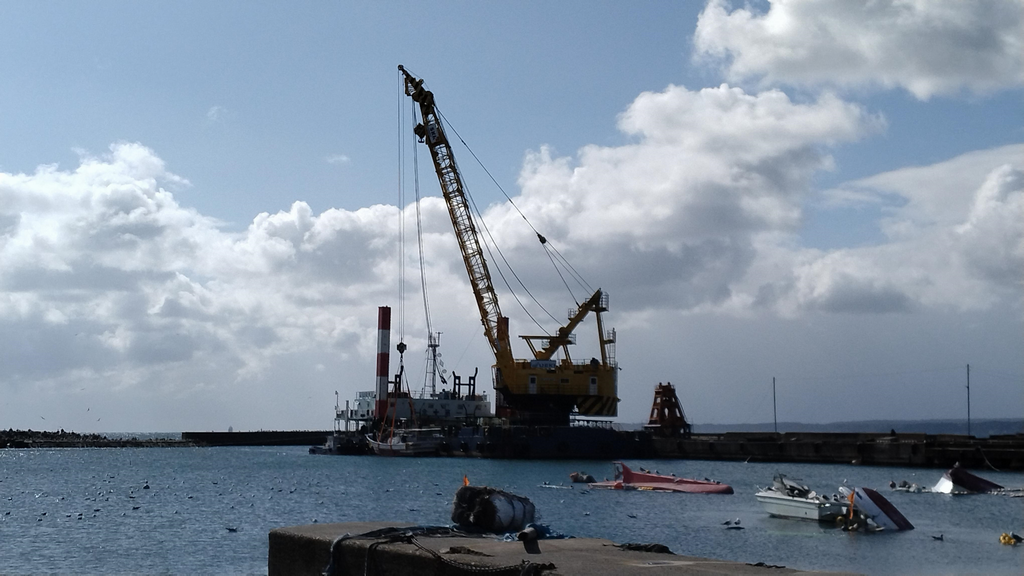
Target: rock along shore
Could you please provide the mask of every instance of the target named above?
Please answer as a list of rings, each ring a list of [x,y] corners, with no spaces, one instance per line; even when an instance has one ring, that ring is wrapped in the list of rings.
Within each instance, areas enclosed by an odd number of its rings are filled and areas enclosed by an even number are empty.
[[[195,446],[193,442],[170,438],[148,439],[140,439],[136,437],[126,438],[111,438],[97,434],[83,434],[61,430],[54,432],[47,431],[19,430],[10,429],[5,431],[0,429],[0,448],[112,448],[135,447],[186,447]]]

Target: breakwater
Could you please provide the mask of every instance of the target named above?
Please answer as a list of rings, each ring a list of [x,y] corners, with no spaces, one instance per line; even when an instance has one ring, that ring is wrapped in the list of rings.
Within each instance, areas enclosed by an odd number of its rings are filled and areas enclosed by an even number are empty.
[[[309,430],[301,431],[260,431],[208,432],[182,432],[181,439],[202,446],[306,446],[321,445],[325,443],[328,436],[332,435],[333,431],[313,431]]]
[[[750,432],[665,437],[646,431],[616,431],[605,428],[568,427],[469,427],[453,432],[440,442],[435,455],[440,456],[503,459],[561,460],[667,459],[838,464],[948,468],[957,463],[969,468],[1013,471],[1024,470],[1024,434],[1005,435],[980,438],[964,435],[933,434],[831,433],[798,432],[792,433],[772,433]]]
[[[949,468],[958,462],[963,466],[977,469],[1024,470],[1024,434],[997,436],[983,438],[961,435],[843,433],[803,433],[731,433],[683,438],[653,438],[655,453],[661,458],[766,462],[792,462]]]
[[[804,432],[784,433],[743,432],[683,437],[663,437],[644,431],[614,431],[603,429],[594,437],[600,441],[589,442],[583,429],[573,429],[562,433],[546,428],[512,431],[487,431],[468,435],[455,433],[442,444],[437,455],[509,459],[668,459],[845,464],[947,468],[958,462],[967,468],[1024,471],[1024,434],[1002,435],[980,438],[964,435],[935,434],[827,433]],[[214,446],[322,446],[333,432],[323,431],[183,432],[180,439],[112,438],[100,435],[64,432],[0,430],[0,448],[153,447]]]

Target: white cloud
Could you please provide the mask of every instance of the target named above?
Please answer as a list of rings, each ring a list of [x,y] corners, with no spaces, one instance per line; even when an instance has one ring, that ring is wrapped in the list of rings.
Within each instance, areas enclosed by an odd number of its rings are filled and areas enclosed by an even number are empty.
[[[221,122],[225,120],[228,114],[228,110],[224,106],[214,105],[209,108],[206,114],[206,119],[208,123],[212,124]]]
[[[814,2],[773,0],[767,12],[759,13],[747,6],[733,9],[725,0],[712,0],[700,15],[694,38],[698,58],[721,59],[730,81],[757,79],[769,85],[817,85],[847,87],[901,87],[923,100],[938,94],[954,94],[964,91],[979,93],[1024,85],[1024,5],[1018,0],[981,0],[965,2],[957,0],[829,0]]]
[[[835,189],[824,192],[827,198],[834,201],[843,198],[848,201],[858,198],[863,202],[892,203],[891,198],[898,197],[900,202],[907,204],[900,209],[901,220],[923,225],[948,225],[960,222],[969,209],[972,201],[972,194],[993,169],[1006,163],[1020,167],[1024,161],[1024,144],[1015,144],[988,150],[972,151],[930,166],[912,166],[841,184]]]
[[[954,229],[958,239],[959,255],[967,267],[986,280],[1019,296],[1024,285],[1022,274],[1024,267],[1024,169],[1005,164],[993,170],[974,196],[972,206],[965,222]]]
[[[592,146],[582,149],[575,164],[568,158],[553,159],[545,149],[529,156],[521,176],[523,195],[519,202],[523,211],[540,219],[539,226],[557,244],[571,247],[572,255],[586,262],[588,277],[606,277],[609,269],[616,269],[610,288],[631,308],[654,306],[695,308],[731,299],[733,287],[756,258],[755,240],[759,234],[795,230],[801,219],[801,205],[810,190],[810,178],[816,171],[832,167],[828,146],[860,138],[883,128],[885,123],[856,106],[826,94],[815,102],[800,105],[776,90],[753,95],[725,85],[696,91],[673,86],[660,93],[642,93],[620,117],[619,128],[637,138],[634,144],[612,148]],[[506,213],[514,224],[517,215]]]
[[[66,391],[84,384],[117,388],[142,388],[158,395],[193,389],[195,381],[256,382],[286,359],[315,350],[338,359],[372,355],[373,302],[385,302],[393,294],[394,274],[385,263],[392,259],[396,209],[380,206],[349,212],[332,209],[315,216],[305,204],[297,201],[288,212],[258,215],[246,232],[230,234],[219,229],[217,222],[179,205],[165,186],[185,182],[164,168],[164,163],[150,150],[138,144],[116,144],[105,157],[85,157],[73,172],[45,165],[33,174],[0,174],[0,355],[4,369],[3,386],[50,386]],[[322,371],[321,381],[334,376]]]
[[[549,239],[565,249],[591,279],[596,278],[614,295],[619,313],[653,309],[750,315],[768,311],[790,319],[815,314],[918,314],[933,309],[980,310],[1019,302],[1022,230],[1019,184],[1024,152],[1022,144],[969,153],[931,166],[907,168],[840,185],[824,194],[836,209],[869,201],[883,208],[878,224],[886,239],[876,245],[825,251],[805,248],[797,237],[804,204],[813,200],[811,174],[832,167],[827,147],[883,129],[884,122],[828,94],[813,103],[797,104],[777,90],[752,95],[724,86],[696,91],[671,86],[663,92],[641,94],[620,118],[620,128],[638,141],[615,148],[588,146],[575,158],[552,158],[546,149],[529,156],[521,176],[522,196],[517,202]],[[500,206],[491,211],[492,229],[514,228],[518,216]],[[516,236],[524,248],[534,241],[527,232]]]
[[[529,156],[521,174],[520,208],[585,277],[612,293],[611,325],[621,326],[618,357],[623,366],[623,417],[638,421],[650,404],[650,388],[671,366],[649,357],[672,341],[698,373],[726,389],[785,357],[791,367],[816,361],[800,350],[771,346],[774,356],[743,368],[722,358],[722,347],[742,353],[735,342],[785,335],[818,355],[822,337],[792,323],[825,324],[836,346],[856,348],[870,325],[914,339],[914,330],[954,326],[965,309],[973,317],[1019,318],[1019,271],[1024,264],[1021,174],[1019,147],[977,152],[939,164],[882,174],[838,187],[867,197],[897,197],[886,214],[883,244],[829,251],[805,249],[797,235],[814,172],[831,167],[828,147],[880,130],[879,120],[831,96],[799,104],[774,91],[754,95],[725,86],[697,91],[677,87],[641,95],[620,117],[620,127],[636,140],[620,147],[585,147],[576,158],[554,158],[544,149]],[[183,185],[154,152],[138,144],[121,143],[104,156],[85,156],[74,171],[43,165],[33,174],[0,174],[0,386],[11,401],[0,406],[0,416],[17,428],[25,405],[67,429],[96,426],[75,408],[86,403],[107,406],[103,426],[116,421],[120,429],[307,427],[329,422],[333,390],[346,397],[371,386],[377,304],[397,305],[397,208],[380,205],[353,211],[330,209],[318,214],[299,201],[285,211],[258,214],[244,232],[224,232],[214,220],[179,205],[167,187]],[[435,328],[445,332],[446,361],[462,375],[480,366],[484,383],[490,359],[443,201],[429,196],[422,205],[428,283]],[[556,303],[569,303],[532,233],[506,204],[486,209],[487,225],[536,295],[561,318]],[[415,246],[409,246],[407,361],[411,373],[425,343],[415,275]],[[517,335],[535,330],[502,289],[502,305]],[[731,419],[701,395],[702,421]],[[1012,347],[1011,343],[970,341],[948,346]],[[589,345],[591,327],[579,330],[579,348]]]
[[[906,311],[920,306],[981,311],[1001,303],[1019,304],[1022,291],[1021,271],[1024,265],[1024,144],[984,151],[973,152],[931,166],[906,168],[839,186],[840,190],[853,189],[868,197],[891,198],[886,214],[878,223],[887,240],[877,245],[824,253],[797,249],[775,251],[771,257],[782,259],[781,268],[794,270],[793,283],[781,278],[774,287],[785,295],[779,305],[790,314],[802,309],[821,309],[835,311],[874,310],[879,312]]]
[[[351,160],[347,155],[341,154],[334,154],[336,155],[331,155],[326,158],[326,162],[333,165],[348,164]]]

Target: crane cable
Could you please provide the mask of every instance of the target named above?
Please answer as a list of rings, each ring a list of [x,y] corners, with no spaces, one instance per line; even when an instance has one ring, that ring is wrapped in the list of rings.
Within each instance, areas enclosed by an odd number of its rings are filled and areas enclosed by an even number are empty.
[[[413,167],[417,233],[418,254],[421,282],[421,287],[424,309],[426,325],[428,336],[433,333],[432,328],[426,280],[424,259],[424,252],[422,234],[421,200],[418,173],[418,154],[417,147],[413,145]],[[411,102],[414,108],[415,103]],[[415,107],[412,113],[415,114]]]
[[[480,227],[490,240],[490,243],[483,242],[483,249],[487,251],[487,256],[496,264],[499,262],[490,249],[490,245],[494,244],[495,250],[505,263],[509,271],[529,297],[532,301],[533,300],[550,319],[557,323],[558,321],[530,291],[515,272],[502,250],[495,241],[495,237],[490,233],[490,229],[487,228],[487,224],[483,219],[483,214],[476,205],[476,201],[466,188],[463,182],[463,187],[470,204],[476,216],[476,220],[480,222]],[[546,333],[548,330],[527,310],[526,306],[512,288],[512,286],[505,274],[502,270],[501,266],[495,265],[495,269],[501,278],[509,292],[522,309],[522,312],[526,314],[538,327]]]
[[[536,235],[541,243],[545,248],[545,252],[578,308],[579,301],[568,285],[555,260],[548,251],[549,246],[563,263],[563,267],[570,271],[576,281],[585,289],[589,289],[582,277],[533,225],[505,191],[478,157],[435,104],[438,115],[446,125],[470,153],[485,173]],[[535,303],[542,310],[557,324],[559,320],[552,315],[537,299],[521,280],[498,246],[486,225],[481,213],[467,187],[466,193],[482,227],[504,263],[523,289]],[[499,267],[498,273],[523,310],[540,329],[547,333],[546,329],[533,317],[520,300]],[[490,246],[485,242],[485,247],[490,255]]]
[[[463,181],[463,192],[469,202],[471,209],[475,214],[475,219],[483,230],[486,236],[490,239],[490,243],[482,242],[483,246],[492,262],[497,264],[498,260],[494,256],[491,250],[491,244],[495,245],[494,249],[523,289],[530,297],[554,322],[558,323],[557,319],[536,299],[518,276],[496,243],[473,197]],[[547,334],[547,329],[534,317],[523,303],[518,294],[512,288],[500,266],[494,266],[500,277],[525,314],[543,331]],[[456,131],[437,109],[435,104],[435,109],[444,122],[458,136]],[[455,166],[456,171],[460,173],[457,162],[453,154],[451,159]],[[459,135],[459,140],[466,144]]]
[[[407,121],[404,112],[404,98],[400,89],[399,94],[398,157],[398,237],[399,283],[398,292],[398,328],[399,342],[396,347],[399,353],[399,372],[396,378],[397,389],[401,390],[406,381],[404,366],[404,351],[408,348],[404,342],[405,334],[405,288],[406,282],[405,259],[405,196],[406,180],[404,176],[405,156],[404,141],[403,137]],[[411,404],[411,393],[410,395],[410,409],[415,423],[415,414]],[[404,81],[399,73],[399,80],[400,84]],[[392,420],[392,435],[394,424],[394,414]],[[397,399],[395,411],[397,413]]]
[[[418,256],[421,282],[421,288],[427,333],[428,351],[429,357],[424,369],[424,379],[423,390],[425,391],[428,377],[430,373],[440,377],[443,386],[447,384],[442,368],[439,364],[436,351],[436,346],[431,349],[430,345],[434,336],[432,326],[425,268],[425,254],[423,240],[423,231],[421,207],[421,200],[418,163],[418,147],[413,145],[413,170],[417,233]],[[416,103],[411,101],[412,115],[415,119]]]
[[[403,138],[406,121],[404,110],[404,96],[399,96],[399,124],[398,129],[399,133],[398,168],[398,235],[399,239],[398,244],[399,275],[398,288],[398,310],[399,342],[404,342],[404,315],[405,267],[404,255],[405,249],[405,225],[404,220],[405,192],[405,181],[404,174],[405,158],[403,142]],[[402,79],[400,73],[399,75],[400,82]]]
[[[536,235],[556,270],[558,270],[558,265],[548,251],[552,251],[565,269],[570,272],[576,282],[584,289],[592,293],[594,291],[586,281],[564,257],[535,227],[512,199],[454,127],[437,107],[435,102],[435,109],[442,120],[451,130],[498,189]],[[575,301],[575,296],[563,278],[563,283]],[[563,276],[559,270],[559,277]]]

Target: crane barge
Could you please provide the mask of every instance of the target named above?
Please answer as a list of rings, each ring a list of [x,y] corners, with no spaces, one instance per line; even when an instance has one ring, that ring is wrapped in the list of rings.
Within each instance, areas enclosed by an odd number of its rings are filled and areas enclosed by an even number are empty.
[[[617,415],[617,365],[614,358],[615,331],[604,332],[602,313],[608,310],[608,295],[599,289],[570,313],[567,323],[559,328],[554,335],[522,336],[534,357],[527,359],[517,359],[513,356],[509,332],[509,319],[502,314],[467,199],[460,172],[435,105],[433,93],[423,87],[423,80],[415,77],[401,65],[397,68],[403,74],[405,92],[419,107],[420,121],[413,130],[420,142],[427,145],[455,233],[481,318],[485,336],[496,360],[492,368],[493,385],[496,392],[496,414],[516,424],[547,425],[567,425],[572,414],[594,417],[612,417]],[[575,343],[574,331],[590,313],[596,317],[600,357],[581,362],[572,360],[568,346]]]

